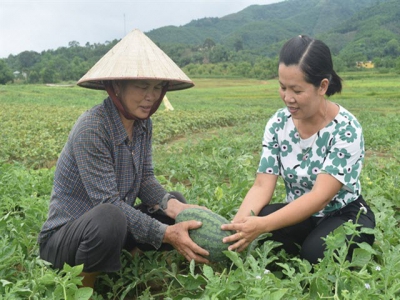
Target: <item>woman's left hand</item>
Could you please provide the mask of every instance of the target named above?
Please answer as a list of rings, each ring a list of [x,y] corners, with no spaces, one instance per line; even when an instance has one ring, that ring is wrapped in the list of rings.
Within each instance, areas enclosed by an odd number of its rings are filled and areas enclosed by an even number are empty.
[[[256,216],[250,216],[243,218],[239,223],[238,221],[227,224],[223,224],[221,227],[222,230],[229,230],[236,231],[236,233],[224,238],[223,241],[225,243],[234,243],[228,247],[228,250],[236,250],[240,252],[247,248],[251,242],[255,239],[261,234],[263,233],[261,225],[261,218]]]

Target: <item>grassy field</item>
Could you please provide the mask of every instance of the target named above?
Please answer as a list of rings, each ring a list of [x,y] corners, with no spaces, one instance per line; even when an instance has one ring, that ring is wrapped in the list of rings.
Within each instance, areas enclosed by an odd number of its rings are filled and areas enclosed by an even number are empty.
[[[377,220],[376,241],[372,248],[363,244],[352,262],[345,261],[344,231],[338,231],[327,239],[328,248],[326,258],[313,268],[306,262],[274,250],[275,244],[268,243],[241,254],[228,252],[231,264],[203,266],[185,262],[176,252],[164,253],[150,252],[133,258],[125,252],[121,257],[123,269],[116,273],[104,274],[99,278],[92,299],[341,299],[396,299],[400,297],[400,232],[399,228],[400,212],[400,124],[398,114],[400,110],[400,81],[398,75],[367,72],[344,73],[344,91],[331,99],[347,108],[358,118],[364,129],[367,156],[362,176],[363,194],[375,212]],[[38,257],[37,235],[47,215],[55,163],[73,125],[80,114],[104,99],[106,93],[74,87],[52,87],[36,85],[8,85],[0,87],[0,229],[3,234],[0,238],[0,299],[81,299],[88,299],[92,291],[78,290],[80,269],[77,267],[56,271]],[[269,81],[230,79],[195,79],[196,86],[189,90],[168,93],[168,97],[175,110],[165,111],[163,105],[154,116],[154,160],[157,177],[167,189],[181,191],[193,203],[204,205],[228,218],[232,217],[253,181],[261,149],[261,140],[266,120],[283,104],[278,96],[278,83],[274,80]],[[279,181],[273,201],[280,202],[284,196],[283,183]],[[347,224],[346,232],[355,233],[354,224]]]

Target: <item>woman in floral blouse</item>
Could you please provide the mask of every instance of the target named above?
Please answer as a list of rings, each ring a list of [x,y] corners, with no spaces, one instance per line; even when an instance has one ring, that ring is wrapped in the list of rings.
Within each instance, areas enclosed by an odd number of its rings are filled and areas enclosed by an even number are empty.
[[[339,104],[330,101],[326,98],[342,91],[341,79],[333,69],[331,54],[329,48],[321,41],[305,36],[298,36],[288,41],[281,49],[279,63],[279,73],[280,95],[286,107],[279,110],[270,118],[266,126],[263,141],[263,149],[255,182],[248,192],[231,224],[222,225],[223,230],[237,230],[235,234],[225,238],[223,242],[233,242],[229,249],[243,251],[255,238],[264,233],[272,233],[271,239],[282,243],[283,249],[292,254],[298,254],[312,263],[317,263],[324,255],[325,248],[324,239],[327,235],[347,221],[351,220],[369,228],[375,228],[375,216],[361,195],[360,175],[364,158],[364,140],[361,126],[355,117]],[[286,190],[286,203],[270,204],[279,175],[282,176]],[[362,234],[353,241],[372,244],[375,240],[373,235]],[[351,260],[352,248],[347,258]]]

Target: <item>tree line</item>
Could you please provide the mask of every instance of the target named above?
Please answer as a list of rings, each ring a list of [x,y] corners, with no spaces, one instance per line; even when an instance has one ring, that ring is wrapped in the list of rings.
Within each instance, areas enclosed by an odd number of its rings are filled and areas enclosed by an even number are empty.
[[[88,43],[84,46],[80,46],[78,42],[70,42],[68,47],[63,47],[56,50],[49,50],[38,53],[34,51],[25,51],[17,55],[11,55],[7,58],[0,61],[0,84],[5,84],[9,82],[40,83],[54,83],[76,81],[81,77],[106,53],[119,41],[117,40],[103,44],[96,44],[92,45]],[[276,58],[265,58],[238,52],[228,50],[224,46],[215,44],[211,39],[207,39],[202,45],[196,47],[184,45],[166,46],[163,50],[190,76],[216,76],[262,78],[270,78],[276,76]]]
[[[209,76],[238,77],[264,79],[269,79],[277,76],[277,70],[278,52],[285,41],[279,41],[272,45],[268,44],[263,48],[245,48],[242,40],[238,39],[231,45],[220,44],[207,37],[201,45],[174,44],[157,44],[169,56],[191,77]],[[74,82],[78,80],[106,53],[120,40],[114,40],[110,42],[81,45],[75,41],[71,41],[67,47],[61,47],[55,50],[48,50],[40,53],[33,51],[25,51],[17,55],[10,55],[5,59],[0,59],[0,85],[12,82],[35,83],[47,83]],[[334,65],[337,71],[353,70],[357,68],[357,62],[364,61],[372,61],[375,67],[381,70],[392,71],[400,73],[400,42],[393,33],[380,30],[378,26],[371,26],[369,38],[360,39],[356,43],[346,42],[341,32],[319,35],[330,47],[334,58]]]
[[[81,77],[106,53],[119,41],[115,40],[104,44],[92,44],[88,43],[84,46],[80,46],[78,42],[70,42],[68,47],[62,47],[55,50],[49,50],[38,53],[34,51],[25,51],[17,55],[11,55],[7,58],[0,61],[0,84],[5,84],[11,82],[36,83],[53,83],[77,81]],[[239,40],[233,49],[215,43],[212,39],[207,38],[202,45],[195,46],[181,45],[159,45],[189,76],[196,77],[202,76],[207,77],[213,76],[236,77],[263,79],[269,79],[277,76],[277,51],[270,56],[263,55],[251,50],[244,50]],[[375,68],[400,72],[400,46],[398,41],[393,39],[382,48],[380,56],[373,59]],[[365,45],[360,44],[358,50],[353,48],[349,49],[345,48],[334,56],[335,68],[339,71],[351,70],[356,68],[356,62],[369,60],[362,50]]]
[[[93,44],[87,43],[84,47],[75,41],[71,41],[67,47],[61,47],[55,50],[48,50],[40,53],[33,51],[24,51],[17,55],[10,55],[5,59],[0,61],[0,83],[4,84],[6,80],[11,81],[15,80],[27,83],[52,83],[72,81],[76,81],[81,77],[107,52],[119,41],[117,40],[103,44],[99,43]]]

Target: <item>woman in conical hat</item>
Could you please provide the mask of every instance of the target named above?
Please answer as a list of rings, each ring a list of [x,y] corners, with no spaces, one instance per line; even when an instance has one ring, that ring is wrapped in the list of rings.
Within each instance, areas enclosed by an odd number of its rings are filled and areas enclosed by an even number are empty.
[[[113,272],[120,269],[120,252],[125,249],[133,253],[135,249],[146,250],[163,250],[175,248],[187,259],[203,263],[209,262],[202,256],[207,256],[208,252],[197,245],[189,238],[188,231],[200,227],[200,223],[191,221],[175,224],[174,219],[179,212],[194,205],[187,204],[183,195],[176,192],[167,192],[156,179],[153,172],[151,147],[152,127],[150,117],[158,108],[166,92],[189,88],[195,85],[170,58],[139,30],[134,30],[119,42],[78,81],[78,85],[87,88],[107,90],[108,97],[99,105],[86,112],[78,119],[71,132],[57,163],[48,216],[39,235],[40,257],[52,263],[55,268],[62,268],[65,262],[72,266],[83,264],[83,285],[93,287],[96,276],[99,272]],[[141,204],[134,206],[137,198],[141,199]]]

